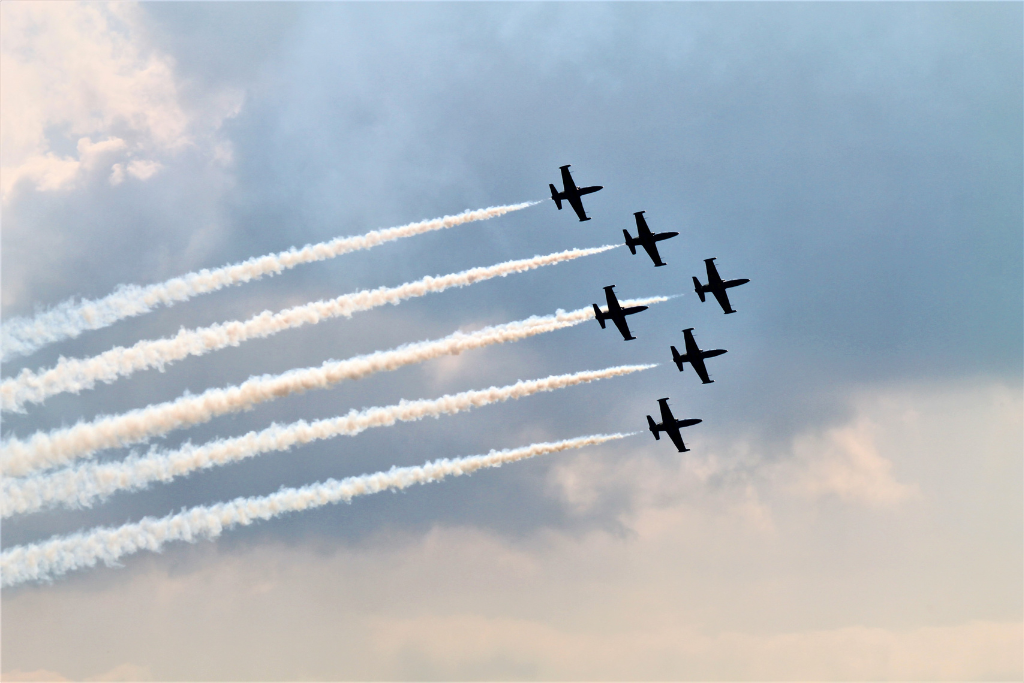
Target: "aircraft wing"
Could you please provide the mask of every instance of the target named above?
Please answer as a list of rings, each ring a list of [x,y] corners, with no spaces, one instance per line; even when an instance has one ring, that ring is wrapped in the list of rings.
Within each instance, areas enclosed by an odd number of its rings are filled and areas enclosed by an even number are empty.
[[[662,421],[663,426],[667,427],[675,424],[675,419],[667,403],[669,399],[659,399],[659,405],[661,413]]]
[[[711,291],[726,314],[735,312],[732,308],[725,288],[718,287]]]
[[[689,362],[704,384],[713,383],[709,378],[704,361],[700,354],[690,356]]]
[[[638,231],[638,238],[643,238],[645,234],[649,235],[650,231],[642,212],[638,212],[634,214]]]
[[[642,245],[654,263],[655,267],[666,265],[661,259],[656,243],[653,239],[642,241]]]
[[[714,263],[715,259],[705,259],[708,281],[708,286],[712,286],[723,283]]]
[[[683,440],[678,426],[673,425],[670,427],[666,425],[665,431],[668,435],[679,452],[684,452],[688,451]]]
[[[687,355],[692,356],[700,355],[701,351],[696,343],[692,333],[692,328],[683,329],[685,346]]]
[[[578,195],[574,196],[567,196],[566,198],[570,205],[573,209],[581,222],[584,221],[591,220],[586,215],[581,199]],[[563,172],[567,174],[567,171]]]
[[[704,361],[704,357],[693,336],[691,328],[683,330],[688,360],[693,368],[704,384],[712,383],[708,375]]]
[[[613,317],[613,321],[625,340],[629,340],[636,339],[631,334],[624,314]]]
[[[608,315],[621,310],[621,308],[614,292],[614,285],[612,285],[604,288],[606,299]]]
[[[560,167],[563,185],[563,189],[568,195],[569,188],[575,188],[575,184],[572,178],[569,170],[569,166]]]

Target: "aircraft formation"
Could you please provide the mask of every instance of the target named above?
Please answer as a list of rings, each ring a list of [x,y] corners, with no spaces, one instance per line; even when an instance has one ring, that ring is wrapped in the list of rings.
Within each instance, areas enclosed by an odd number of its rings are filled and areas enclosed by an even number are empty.
[[[137,490],[211,466],[221,466],[318,440],[354,435],[370,428],[463,412],[493,403],[650,369],[654,364],[634,364],[519,381],[513,384],[351,411],[340,417],[272,425],[262,431],[169,450],[155,446],[144,456],[98,462],[92,458],[101,451],[147,443],[169,433],[254,407],[258,404],[471,349],[515,341],[589,320],[591,309],[586,307],[412,343],[275,374],[254,375],[238,385],[210,388],[113,415],[105,415],[20,438],[10,433],[0,440],[0,519],[56,507],[88,507],[120,491]],[[618,433],[591,435],[427,463],[278,490],[267,496],[244,496],[210,505],[197,505],[166,516],[93,529],[0,550],[0,587],[45,580],[145,549],[158,552],[168,542],[213,538],[230,528],[390,489],[396,490],[544,454],[579,448],[631,436]],[[60,358],[56,366],[0,378],[0,411],[23,411],[26,403],[42,404],[49,396],[83,391],[145,369],[159,367],[294,328],[505,275],[522,272],[607,251],[615,244],[519,259],[296,305],[273,314],[264,312],[252,318],[181,330],[173,337],[139,340],[128,349],[118,346],[90,358]],[[192,297],[398,239],[507,214],[539,203],[534,201],[479,209],[307,245],[142,286],[122,287],[96,300],[71,300],[31,317],[4,321],[0,329],[0,360],[30,354],[47,345]],[[664,296],[620,305],[613,283],[604,287],[606,306],[593,305],[594,316],[603,330],[610,320],[626,342],[634,339],[627,320]],[[704,384],[711,383],[705,360],[725,353],[725,349],[701,350],[692,327],[683,330],[683,353],[671,346],[672,360],[681,371],[688,362]],[[664,266],[657,244],[679,234],[652,232],[642,210],[635,212],[636,238],[625,229],[624,239],[634,257],[641,246],[656,267]],[[680,431],[702,420],[675,418],[666,398],[660,398],[660,423],[648,414],[646,423],[657,441],[665,433],[680,452],[687,450]],[[706,259],[707,285],[693,278],[701,302],[711,292],[726,313],[734,313],[727,290],[748,280],[722,280],[713,259]],[[601,186],[578,187],[564,165],[562,192],[550,186],[557,209],[567,202],[581,222],[589,220],[581,198],[601,190]]]
[[[725,314],[735,313],[726,290],[748,283],[748,278],[723,280],[715,264],[716,258],[704,259],[707,283],[703,285],[696,276],[692,277],[694,288],[701,302],[706,302],[706,294],[711,293]],[[681,373],[684,369],[684,364],[689,363],[704,385],[712,383],[704,360],[727,353],[725,349],[702,350],[697,344],[691,327],[683,330],[685,352],[680,354],[675,346],[670,346],[673,361]],[[643,247],[655,267],[665,266],[657,247],[658,242],[677,236],[678,232],[653,233],[644,218],[645,210],[633,213],[637,228],[637,237],[632,237],[627,229],[623,230],[626,245],[634,256],[638,246]],[[679,452],[689,452],[681,435],[681,429],[701,423],[701,419],[676,419],[668,404],[670,398],[658,398],[661,420],[658,424],[650,414],[646,416],[649,429],[657,441],[662,433],[667,434]],[[627,316],[645,311],[648,306],[621,307],[615,293],[615,285],[604,286],[606,310],[602,311],[597,303],[593,304],[595,316],[602,329],[606,329],[606,321],[611,320],[626,341],[634,340],[626,320]],[[551,197],[558,210],[562,210],[562,201],[568,202],[581,222],[591,220],[586,214],[582,201],[582,196],[602,190],[603,186],[577,187],[569,171],[570,165],[560,166],[563,186],[561,193],[550,183]]]

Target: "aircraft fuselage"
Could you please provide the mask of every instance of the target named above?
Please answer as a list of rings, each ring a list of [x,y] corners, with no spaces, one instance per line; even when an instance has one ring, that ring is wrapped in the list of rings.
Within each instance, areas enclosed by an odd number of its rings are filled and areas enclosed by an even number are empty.
[[[697,277],[692,277],[695,291],[702,302],[705,302],[705,293],[712,293],[726,314],[735,313],[731,306],[726,290],[749,282],[749,279],[738,279],[723,281],[720,276],[714,263],[715,258],[705,259],[708,279],[708,284],[702,285]]]
[[[646,310],[648,306],[621,307],[614,292],[614,285],[604,287],[608,312],[603,312],[597,304],[593,304],[595,316],[603,330],[608,319],[612,320],[626,341],[636,339],[630,332],[625,317]]]
[[[675,346],[671,346],[673,360],[681,373],[684,364],[689,362],[704,384],[713,383],[709,376],[703,359],[719,356],[728,352],[724,349],[701,350],[696,343],[692,334],[693,328],[683,329],[686,352],[685,354],[679,354]]]
[[[656,424],[651,416],[647,415],[649,428],[656,440],[660,440],[660,432],[666,432],[679,452],[688,452],[679,429],[699,424],[702,419],[687,419],[679,420],[675,419],[668,405],[668,398],[658,399],[662,419],[662,423]]]
[[[645,211],[634,212],[638,233],[637,239],[632,237],[627,230],[623,230],[626,244],[632,254],[636,255],[636,246],[642,246],[648,254],[656,267],[667,265],[661,259],[656,243],[678,235],[679,232],[652,233],[649,228],[643,215]]]
[[[581,199],[583,195],[594,193],[604,188],[601,186],[577,187],[573,180],[569,171],[570,165],[560,167],[563,185],[563,192],[558,192],[553,184],[549,184],[552,199],[556,204],[557,209],[561,210],[563,200],[567,201],[574,210],[581,222],[591,220],[586,215]]]

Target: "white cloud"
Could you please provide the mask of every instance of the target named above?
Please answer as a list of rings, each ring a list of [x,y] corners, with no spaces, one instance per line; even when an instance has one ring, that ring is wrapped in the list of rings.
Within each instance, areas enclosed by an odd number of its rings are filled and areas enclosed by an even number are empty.
[[[77,149],[81,165],[88,169],[105,166],[109,157],[122,153],[126,150],[127,146],[124,140],[114,137],[94,143],[86,136],[77,141]]]
[[[91,677],[85,680],[92,681],[148,681],[154,679],[148,667],[135,665],[130,663],[126,663],[118,665],[107,671],[96,676]]]
[[[851,624],[833,627],[764,628],[755,617],[725,627],[701,621],[703,603],[720,612],[734,611],[733,601],[749,598],[748,587],[735,596],[711,584],[731,572],[725,565],[710,575],[676,546],[666,554],[649,540],[589,536],[574,540],[559,536],[522,547],[466,529],[436,530],[418,539],[327,553],[300,547],[271,545],[223,555],[208,544],[145,560],[132,570],[73,588],[63,585],[5,598],[5,619],[37,629],[10,635],[11,661],[24,657],[26,634],[47,633],[49,648],[64,647],[61,657],[37,653],[38,660],[79,659],[61,674],[77,680],[111,668],[108,659],[128,656],[151,663],[136,669],[147,677],[181,680],[213,679],[452,680],[511,679],[572,680],[875,680],[969,680],[1020,677],[1024,626],[1020,621],[980,619],[902,627]],[[796,610],[794,585],[770,583],[762,589],[781,591],[780,605]],[[689,548],[690,554],[709,551],[703,542]],[[96,631],[94,614],[104,614],[102,631]],[[773,614],[766,621],[785,621],[785,614]]]
[[[151,160],[133,160],[128,165],[127,170],[130,175],[140,180],[146,180],[150,178],[163,168],[162,164]]]
[[[802,435],[796,439],[793,448],[794,459],[780,466],[777,476],[794,491],[815,498],[834,495],[847,502],[861,503],[874,507],[889,507],[920,496],[917,486],[900,483],[894,478],[892,462],[881,455],[875,442],[877,426],[868,419],[861,418],[854,424],[829,430],[822,434]]]
[[[81,679],[87,681],[143,681],[154,680],[148,668],[127,663],[118,665],[107,671],[100,674]],[[61,681],[68,681],[72,680],[56,672],[43,669],[29,671],[12,671],[4,672],[3,676],[5,681],[30,682],[34,681],[51,683]]]
[[[549,490],[577,514],[585,514],[607,503],[610,498],[627,498],[633,511],[671,508],[699,498],[707,505],[711,496],[728,508],[727,514],[739,515],[766,532],[774,528],[771,509],[761,498],[792,494],[813,500],[834,497],[847,504],[887,509],[920,497],[917,485],[898,481],[893,462],[884,454],[877,441],[888,431],[901,428],[919,395],[854,397],[854,415],[849,423],[836,427],[815,427],[795,437],[787,450],[769,457],[761,451],[759,444],[740,439],[692,435],[691,452],[678,455],[668,443],[656,457],[646,448],[617,454],[614,460],[583,453],[563,460],[549,471]],[[892,401],[904,402],[902,408],[893,408]]]
[[[154,47],[149,16],[134,3],[7,2],[0,4],[0,195],[5,210],[3,302],[6,314],[28,313],[34,306],[76,295],[102,295],[121,282],[180,273],[206,257],[227,236],[220,219],[222,195],[232,187],[232,146],[221,125],[241,110],[242,90],[232,86],[196,88],[176,73],[174,59]],[[100,243],[117,252],[137,255],[113,266],[96,261],[94,247]],[[207,245],[203,254],[189,247]]]
[[[0,174],[0,192],[6,203],[19,181],[28,181],[37,191],[54,191],[71,186],[80,174],[99,167],[78,144],[78,154],[58,151],[62,143],[82,138],[94,154],[102,152],[106,163],[101,170],[116,185],[123,176],[110,159],[126,161],[136,154],[172,155],[239,111],[242,102],[238,92],[219,93],[216,102],[207,103],[207,111],[189,111],[183,106],[172,59],[143,45],[137,7],[129,3],[3,2],[0,41],[0,93],[3,99]],[[154,160],[129,160],[128,173],[140,179],[150,178],[159,168]],[[121,145],[102,147],[106,142],[92,143],[88,139],[99,136]],[[222,142],[214,156],[229,159]]]
[[[130,559],[127,568],[101,569],[46,586],[28,587],[4,595],[5,637],[4,665],[28,671],[38,666],[78,680],[132,660],[160,679],[423,679],[848,679],[963,680],[1022,676],[1019,519],[1022,398],[1019,388],[983,384],[877,390],[857,396],[849,423],[800,436],[786,465],[759,459],[749,444],[693,445],[693,453],[645,457],[639,447],[551,460],[549,489],[581,517],[612,507],[622,528],[569,533],[551,529],[513,540],[471,527],[437,527],[419,536],[387,532],[354,545],[322,538],[313,545],[257,541],[255,546],[203,543]],[[985,450],[963,457],[964,445],[982,440]],[[355,506],[337,509],[338,523],[361,511]],[[919,492],[914,500],[902,497],[911,485]],[[820,505],[822,495],[841,505]]]
[[[4,672],[3,676],[5,681],[30,682],[38,682],[51,683],[71,680],[54,671],[39,669],[40,670],[27,671],[13,670]]]
[[[70,157],[60,158],[50,152],[36,154],[24,159],[17,167],[5,168],[0,168],[0,174],[3,178],[0,182],[0,192],[4,198],[16,182],[23,178],[28,178],[34,181],[36,189],[40,191],[50,191],[59,189],[68,185],[76,178],[81,166],[80,162]]]
[[[989,674],[1004,675],[1019,671],[1019,643],[1024,634],[1021,623],[977,622],[904,631],[862,627],[796,632],[771,635],[737,632],[708,635],[690,627],[621,632],[614,628],[598,633],[574,632],[537,621],[459,615],[405,619],[374,619],[370,621],[372,651],[382,662],[390,662],[395,678],[412,677],[423,674],[464,679],[520,676],[543,679],[608,680],[666,680],[682,678],[741,680],[811,679],[824,680],[890,679],[968,680]]]

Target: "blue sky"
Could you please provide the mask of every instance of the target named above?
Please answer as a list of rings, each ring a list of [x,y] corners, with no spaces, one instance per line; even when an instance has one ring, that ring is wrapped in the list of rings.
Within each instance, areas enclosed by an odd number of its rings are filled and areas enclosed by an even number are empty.
[[[658,362],[656,370],[447,417],[372,431],[201,473],[87,510],[48,512],[5,520],[3,546],[334,477],[598,432],[642,430],[659,397],[670,396],[678,416],[705,420],[687,432],[687,455],[648,435],[284,518],[64,578],[3,592],[5,675],[176,679],[651,679],[824,678],[977,679],[1021,676],[1022,291],[1022,17],[1020,4],[462,3],[41,5],[4,3],[3,317],[9,318],[74,297],[102,297],[123,282],[144,284],[282,249],[475,208],[545,198],[561,164],[571,163],[578,183],[606,187],[586,200],[590,223],[545,203],[500,218],[406,239],[165,308],[4,363],[3,376],[198,326],[350,292],[573,247],[617,243],[640,209],[653,229],[681,232],[661,245],[665,269],[624,249],[291,331],[4,415],[4,436],[19,436],[324,361],[599,301],[608,283],[625,296],[684,294],[630,319],[635,343],[591,323],[275,401],[157,440],[170,447],[365,407],[625,363]],[[715,256],[723,276],[752,279],[732,296],[737,316],[698,301],[689,282]],[[704,347],[730,350],[708,364],[715,384],[703,386],[669,362],[686,326]]]

